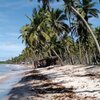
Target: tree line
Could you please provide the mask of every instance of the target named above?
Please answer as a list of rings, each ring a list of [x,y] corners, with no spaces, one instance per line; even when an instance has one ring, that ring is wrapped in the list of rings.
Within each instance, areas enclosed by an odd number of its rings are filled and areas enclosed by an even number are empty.
[[[92,22],[91,24],[90,19],[95,17],[98,18],[99,16],[100,11],[94,6],[98,3],[99,3],[99,0],[96,2],[93,0],[63,0],[63,8],[52,8],[51,3],[54,2],[52,3],[60,2],[60,0],[38,0],[36,1],[42,3],[42,5],[40,5],[36,8],[33,9],[32,16],[31,18],[27,16],[27,17],[30,21],[31,22],[27,24],[22,27],[20,31],[21,33],[22,42],[25,43],[26,47],[19,56],[11,59],[12,60],[7,60],[8,63],[19,63],[23,62],[34,63],[34,61],[48,57],[57,56],[59,60],[59,63],[63,65],[66,64],[99,64],[100,62],[100,27],[93,27]]]

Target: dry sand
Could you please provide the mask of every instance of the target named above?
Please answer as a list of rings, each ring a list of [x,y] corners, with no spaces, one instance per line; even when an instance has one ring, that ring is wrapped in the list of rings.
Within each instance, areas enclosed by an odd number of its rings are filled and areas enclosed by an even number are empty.
[[[45,68],[39,68],[35,70],[25,73],[25,74],[21,81],[17,84],[13,88],[5,99],[6,100],[100,100],[100,66],[95,66],[77,65],[68,65],[64,66],[52,66]]]

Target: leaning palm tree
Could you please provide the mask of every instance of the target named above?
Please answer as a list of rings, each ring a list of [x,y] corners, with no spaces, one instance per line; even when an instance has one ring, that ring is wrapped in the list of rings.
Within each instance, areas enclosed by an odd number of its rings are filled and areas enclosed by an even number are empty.
[[[27,29],[23,29],[25,30],[21,32],[24,34],[23,37],[25,34],[25,38],[24,38],[26,42],[28,42],[30,47],[32,47],[33,51],[34,51],[38,54],[41,55],[44,50],[47,50],[43,47],[47,47],[45,45],[46,43],[48,48],[50,48],[50,49],[49,52],[50,50],[57,56],[59,56],[58,57],[62,64],[62,61],[59,55],[58,53],[57,55],[56,49],[55,51],[56,43],[54,42],[52,42],[53,37],[56,37],[57,40],[60,36],[62,32],[63,33],[64,31],[69,32],[69,28],[67,24],[63,21],[66,20],[66,17],[62,11],[58,9],[56,10],[53,9],[49,11],[48,10],[46,11],[42,8],[40,8],[37,12],[36,8],[35,11],[33,13],[33,17],[30,19],[31,23],[30,25],[29,23],[30,28],[28,27],[25,28]],[[49,47],[54,47],[52,48]]]
[[[56,45],[58,44],[57,41],[59,41],[60,37],[63,33],[64,32],[68,33],[69,31],[69,26],[65,23],[66,17],[66,16],[63,12],[62,10],[56,9],[57,10],[52,9],[49,11],[47,11],[47,14],[46,23],[48,27],[48,29],[52,30],[53,32],[52,31],[51,36],[49,34],[51,33],[48,34],[51,38],[51,42],[50,40],[51,45],[54,45],[50,47],[53,47],[52,50],[57,57],[58,55],[58,57],[62,64],[63,66],[63,62],[61,58],[57,53],[55,49]],[[47,30],[47,28],[45,28],[45,33]],[[58,49],[60,49],[59,47]]]
[[[28,23],[27,25],[23,26],[20,31],[22,34],[18,37],[20,38],[21,36],[22,40],[22,44],[24,41],[26,46],[30,46],[30,40],[29,39],[31,27]]]
[[[94,8],[95,4],[96,3],[88,0],[82,0],[80,4],[78,4],[76,8],[86,21],[89,25],[90,23],[89,22],[89,18],[93,17],[97,17],[98,19],[98,16],[99,10],[98,10]],[[74,26],[78,26],[75,28],[77,28],[77,32],[79,36],[79,42],[81,42],[85,49],[85,51],[86,55],[89,55],[89,52],[87,51],[90,51],[90,46],[91,48],[90,41],[90,36],[89,32],[87,28],[84,24],[84,23],[79,16],[75,16],[77,17],[77,25]],[[86,57],[87,61],[88,62],[89,62],[88,58],[89,60],[88,56]],[[91,40],[92,42],[92,39]]]
[[[75,5],[81,3],[81,1],[79,0],[73,1],[75,0],[63,0],[67,8],[68,7],[69,8],[71,12],[73,12],[78,16],[79,16],[84,23],[91,34],[95,42],[99,52],[100,54],[100,47],[98,42],[93,32],[93,31],[87,22],[84,18],[76,8],[77,5]],[[89,1],[90,0],[88,0],[88,1]]]
[[[50,22],[51,27],[56,33],[60,33],[60,34],[64,31],[69,32],[70,28],[69,30],[69,26],[65,23],[65,19],[66,21],[67,19],[65,14],[63,14],[63,11],[59,9],[54,10],[53,8],[49,13],[50,13],[50,15],[48,19],[49,19],[49,24]]]

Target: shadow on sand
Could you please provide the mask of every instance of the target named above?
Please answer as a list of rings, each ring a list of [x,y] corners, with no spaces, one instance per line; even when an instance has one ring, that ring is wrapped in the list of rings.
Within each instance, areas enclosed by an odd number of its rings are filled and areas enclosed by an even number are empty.
[[[35,97],[39,97],[39,95],[43,95],[45,97],[44,95],[50,94],[65,93],[71,93],[72,95],[74,94],[73,89],[74,88],[66,88],[61,85],[58,83],[52,83],[51,80],[49,80],[47,76],[49,75],[44,75],[40,74],[37,70],[35,70],[28,73],[30,74],[22,78],[22,80],[17,84],[21,84],[18,86],[17,86],[11,90],[9,94],[8,93],[9,99],[10,100],[35,100]],[[29,99],[27,98],[31,96],[34,96],[34,99]],[[21,99],[21,98],[25,97],[28,99]],[[26,74],[28,74],[27,72]]]
[[[84,75],[78,74],[73,76],[78,77],[87,77],[92,79],[96,78],[100,78],[100,73],[98,71],[100,70],[100,66],[98,65],[91,65],[93,66],[89,66],[85,67],[85,74]]]

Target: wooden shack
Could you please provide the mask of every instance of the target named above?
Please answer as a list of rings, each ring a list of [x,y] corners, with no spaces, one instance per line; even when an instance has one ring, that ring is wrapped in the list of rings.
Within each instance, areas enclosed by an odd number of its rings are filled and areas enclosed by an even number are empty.
[[[54,56],[53,57],[49,57],[42,59],[34,61],[34,67],[37,68],[46,67],[52,65],[56,65],[58,60],[58,57]]]

